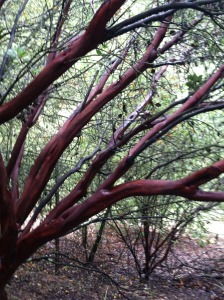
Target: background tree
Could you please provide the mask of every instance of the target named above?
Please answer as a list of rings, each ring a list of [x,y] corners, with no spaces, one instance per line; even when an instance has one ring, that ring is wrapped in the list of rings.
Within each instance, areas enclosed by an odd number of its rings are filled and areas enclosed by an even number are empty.
[[[98,213],[123,199],[139,196],[171,195],[188,201],[223,202],[222,179],[224,167],[222,139],[223,89],[223,1],[216,0],[179,2],[107,0],[102,3],[71,1],[39,1],[26,0],[16,3],[0,1],[1,15],[1,65],[0,69],[1,91],[0,124],[1,122],[0,193],[0,222],[1,226],[0,245],[0,299],[6,299],[5,286],[17,268],[41,246],[52,239],[62,236]],[[49,210],[49,202],[57,194],[57,204]],[[57,168],[60,164],[60,175]]]

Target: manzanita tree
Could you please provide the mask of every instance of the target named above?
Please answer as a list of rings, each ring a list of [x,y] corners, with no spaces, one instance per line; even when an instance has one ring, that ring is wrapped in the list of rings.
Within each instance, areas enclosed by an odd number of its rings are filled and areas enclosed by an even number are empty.
[[[103,2],[66,0],[60,1],[40,1],[38,5],[32,0],[20,1],[16,4],[11,1],[0,1],[1,15],[0,35],[1,39],[1,96],[0,119],[1,126],[0,191],[0,299],[7,299],[5,287],[16,269],[32,255],[43,244],[68,232],[88,219],[119,201],[133,196],[171,195],[184,198],[188,201],[224,202],[224,193],[220,184],[209,184],[215,179],[219,180],[224,171],[224,162],[221,158],[222,147],[219,129],[217,134],[217,125],[221,123],[223,100],[223,47],[224,33],[223,28],[224,2],[219,0],[172,1],[136,0],[107,0]],[[155,151],[155,145],[167,142],[175,155],[174,136],[176,142],[186,134],[185,154],[177,153],[180,159],[187,158],[187,162],[180,174],[174,169],[162,177],[156,177],[156,171],[161,167],[165,168],[173,163],[177,164],[177,159],[158,161]],[[74,164],[58,171],[57,166],[65,157]],[[49,210],[48,203],[61,188],[57,205]],[[205,123],[204,134],[197,134],[198,122]],[[193,163],[192,152],[197,153],[196,147],[201,151],[197,162]],[[194,133],[199,145],[194,147],[195,141],[189,142]],[[135,166],[140,167],[146,171],[135,173]],[[44,210],[44,219],[39,217]],[[54,182],[55,171],[58,177]],[[192,121],[197,115],[197,122]]]

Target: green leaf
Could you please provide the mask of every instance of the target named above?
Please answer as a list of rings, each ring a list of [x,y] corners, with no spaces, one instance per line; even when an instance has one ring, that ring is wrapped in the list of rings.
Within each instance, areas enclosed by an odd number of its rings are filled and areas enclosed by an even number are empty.
[[[20,58],[24,57],[27,53],[27,52],[25,47],[18,47],[16,50],[18,57]]]
[[[98,55],[102,55],[102,54],[101,50],[97,49],[96,50],[96,51]]]

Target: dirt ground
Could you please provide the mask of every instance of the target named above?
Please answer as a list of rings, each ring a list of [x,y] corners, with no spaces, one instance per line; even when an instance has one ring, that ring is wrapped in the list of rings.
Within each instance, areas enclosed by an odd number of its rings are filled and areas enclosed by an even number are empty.
[[[95,259],[94,267],[85,263],[78,244],[72,239],[64,238],[60,240],[60,249],[61,253],[58,265],[58,269],[55,270],[55,247],[54,242],[49,243],[35,254],[32,261],[26,263],[18,270],[7,289],[10,300],[17,300],[21,299],[30,300],[40,299],[55,300],[63,299],[78,300],[110,300],[114,299],[147,300],[173,300],[177,299],[182,300],[224,300],[224,239],[212,239],[212,243],[202,247],[194,240],[187,238],[177,245],[169,256],[167,260],[161,267],[156,270],[147,282],[142,282],[137,275],[132,258],[119,244],[113,244],[114,248],[105,250],[105,244]]]

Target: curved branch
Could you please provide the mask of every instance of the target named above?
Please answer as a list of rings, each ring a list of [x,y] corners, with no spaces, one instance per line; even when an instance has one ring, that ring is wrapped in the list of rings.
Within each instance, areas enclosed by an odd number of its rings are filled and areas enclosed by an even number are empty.
[[[82,203],[70,208],[55,219],[48,220],[29,233],[21,235],[18,244],[18,250],[19,260],[23,261],[31,255],[35,250],[46,242],[54,238],[59,237],[65,234],[70,230],[106,208],[114,204],[119,201],[129,197],[138,196],[167,195],[180,196],[189,200],[218,202],[224,202],[224,192],[206,192],[199,189],[198,186],[219,177],[224,171],[224,160],[222,160],[208,167],[195,172],[179,180],[137,180],[121,184],[115,187],[108,189],[101,189],[88,198]]]
[[[105,28],[106,24],[126,0],[106,0],[104,3],[96,13],[85,32],[78,37],[68,48],[63,51],[48,65],[30,82],[31,83],[13,99],[9,102],[0,107],[0,124],[2,124],[16,116],[21,111],[28,106],[42,93],[47,89],[49,85],[57,79],[76,63],[79,59],[92,50],[96,48],[98,44],[102,43],[105,39],[106,33]]]
[[[207,94],[215,83],[223,76],[224,70],[224,65],[222,65],[204,84],[204,85],[199,88],[183,105],[172,114],[159,123],[158,123],[144,136],[142,138],[131,150],[130,148],[129,154],[125,157],[123,159],[112,174],[109,176],[99,188],[98,190],[105,189],[110,187],[124,174],[130,169],[133,164],[136,157],[141,153],[160,136],[162,130],[163,130],[173,122],[181,115],[186,112],[190,109],[198,104],[203,97],[203,96]]]
[[[121,91],[145,70],[147,69],[150,64],[148,62],[153,59],[152,46],[158,47],[166,31],[168,24],[163,25],[158,30],[152,43],[148,48],[144,56],[135,66],[131,68],[121,77],[119,81],[112,84],[92,103],[78,116],[73,119],[69,119],[56,137],[54,137],[58,140],[52,141],[54,143],[49,144],[49,149],[46,148],[42,153],[32,170],[31,169],[30,180],[26,185],[30,189],[25,189],[18,208],[24,213],[26,207],[34,205],[38,195],[36,190],[41,183],[45,184],[43,180],[47,180],[46,171],[51,167],[47,161],[43,161],[48,152],[50,153],[52,163],[57,160],[54,150],[56,146],[58,151],[61,146],[62,142],[61,136],[63,136],[63,142],[65,142],[65,137],[69,133],[66,133],[69,129],[74,136],[84,125],[86,121],[86,114],[88,118],[95,114],[100,107],[115,97],[116,93]],[[49,215],[46,220],[49,220],[55,218],[79,200],[86,195],[87,189],[95,176],[100,169],[111,156],[113,155],[116,148],[121,146],[127,142],[131,137],[131,136],[126,136],[121,140],[117,140],[115,144],[108,146],[108,148],[100,153],[93,162],[83,178],[76,186],[69,195],[65,197]],[[185,34],[181,31],[169,42],[165,46],[161,48],[160,52],[163,53]],[[32,202],[27,203],[26,198],[32,196]],[[39,170],[42,175],[38,174]],[[197,21],[193,23],[197,25]],[[45,179],[43,176],[45,171]],[[101,104],[101,106],[97,106]]]
[[[15,164],[19,165],[18,158],[19,157],[18,153],[20,153],[20,157],[22,160],[22,151],[25,140],[30,129],[34,126],[38,119],[47,100],[49,96],[50,88],[48,88],[46,92],[38,97],[37,104],[33,108],[25,121],[25,122],[22,123],[22,127],[18,136],[15,144],[11,153],[11,157],[10,158],[7,166],[7,170],[8,178],[10,178],[12,172],[15,167]],[[71,0],[69,0],[66,4],[62,11],[57,23],[56,29],[52,40],[50,48],[53,50],[56,47],[61,33],[62,27],[65,21],[71,4]],[[52,51],[48,55],[46,59],[46,62],[45,66],[49,65],[53,60],[55,57],[56,53]]]
[[[43,188],[46,184],[55,165],[59,157],[77,134],[100,109],[123,90],[144,71],[148,68],[148,63],[154,61],[158,56],[156,49],[158,48],[165,35],[169,25],[168,23],[164,24],[162,23],[158,29],[152,42],[141,59],[132,67],[126,71],[119,81],[111,84],[95,101],[91,103],[78,115],[76,115],[67,121],[61,129],[46,146],[41,153],[32,168],[25,186],[23,194],[18,205],[18,220],[22,221],[32,209],[40,195]],[[29,201],[26,200],[28,196]]]
[[[30,229],[34,223],[37,217],[45,206],[52,200],[52,198],[68,177],[75,173],[79,171],[85,162],[90,160],[99,150],[99,145],[90,155],[84,158],[80,159],[80,160],[77,165],[70,170],[62,176],[59,178],[57,180],[56,184],[54,185],[49,193],[45,199],[41,200],[38,206],[35,210],[29,222],[25,228],[23,233],[27,233]]]
[[[64,226],[68,226],[70,222],[76,223],[79,216],[82,216],[85,220],[95,214],[118,201],[128,197],[137,196],[166,195],[180,196],[190,200],[218,202],[224,202],[224,192],[205,192],[197,188],[201,185],[209,182],[224,173],[224,160],[222,160],[210,166],[197,171],[179,180],[137,180],[121,184],[109,189],[102,189],[94,194],[81,204],[75,206],[62,214],[61,217],[64,221]]]
[[[160,21],[169,15],[174,13],[175,11],[183,9],[193,9],[201,11],[206,14],[211,15],[212,15],[210,11],[205,9],[201,8],[202,5],[205,5],[219,2],[219,0],[213,0],[209,1],[203,0],[205,1],[185,2],[175,2],[159,6],[148,10],[135,16],[123,21],[116,25],[108,29],[108,39],[122,34],[140,27],[144,27],[148,24],[154,21]]]
[[[147,142],[149,139],[157,134],[162,130],[169,124],[171,123],[182,114],[186,112],[193,107],[197,105],[202,98],[206,95],[219,79],[222,78],[224,71],[224,65],[222,65],[204,84],[178,109],[173,114],[166,118],[163,122],[159,123],[144,137],[142,139],[134,148],[130,150],[129,156],[133,156],[134,155],[135,157],[146,148],[148,147]]]

